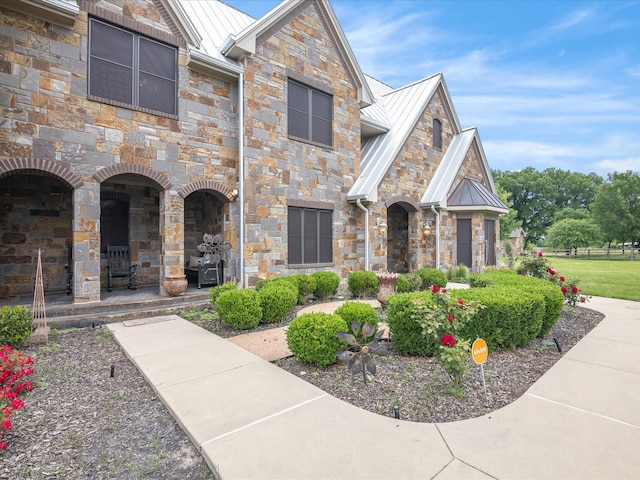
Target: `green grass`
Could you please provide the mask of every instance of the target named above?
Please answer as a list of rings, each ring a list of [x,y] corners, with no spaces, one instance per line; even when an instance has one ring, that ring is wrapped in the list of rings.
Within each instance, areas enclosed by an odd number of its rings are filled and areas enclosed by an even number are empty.
[[[579,259],[570,259],[558,257],[548,256],[548,261],[551,266],[558,270],[559,274],[569,279],[575,278],[579,279],[579,286],[584,294],[612,298],[640,301],[640,258],[633,261],[628,260],[624,261],[593,260]]]

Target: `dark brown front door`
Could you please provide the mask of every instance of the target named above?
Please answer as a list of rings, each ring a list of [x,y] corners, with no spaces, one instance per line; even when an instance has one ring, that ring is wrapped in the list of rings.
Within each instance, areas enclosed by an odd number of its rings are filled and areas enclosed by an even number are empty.
[[[468,267],[472,267],[471,228],[471,219],[457,219],[457,264],[462,265],[463,264]]]
[[[485,220],[484,224],[485,236],[485,266],[496,266],[495,247],[495,220]]]

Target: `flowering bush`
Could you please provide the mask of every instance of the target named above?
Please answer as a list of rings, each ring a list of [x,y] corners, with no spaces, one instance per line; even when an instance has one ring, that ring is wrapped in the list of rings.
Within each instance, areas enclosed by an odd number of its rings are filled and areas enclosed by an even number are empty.
[[[5,441],[6,437],[4,432],[12,429],[12,425],[11,416],[13,411],[18,410],[24,407],[24,401],[18,396],[23,392],[32,390],[32,382],[23,380],[24,377],[31,375],[34,371],[31,365],[34,363],[30,356],[25,357],[20,353],[14,350],[8,345],[4,345],[0,347],[0,449],[5,451],[9,444]]]
[[[468,371],[468,354],[470,350],[470,340],[458,338],[462,328],[483,306],[477,301],[465,301],[459,298],[452,298],[446,289],[442,289],[437,285],[432,286],[433,303],[427,303],[416,301],[415,319],[422,328],[422,332],[425,337],[440,340],[437,352],[437,357],[454,383],[454,389],[459,389],[463,375]]]
[[[578,303],[584,303],[588,301],[590,297],[582,294],[578,286],[578,279],[572,279],[568,281],[562,276],[559,277],[561,284],[561,290],[565,298],[566,303],[569,305],[574,306]]]
[[[541,251],[532,250],[528,256],[523,259],[520,266],[519,273],[537,278],[546,279],[551,281],[557,284],[557,276],[556,278],[557,271],[549,266],[546,258]]]

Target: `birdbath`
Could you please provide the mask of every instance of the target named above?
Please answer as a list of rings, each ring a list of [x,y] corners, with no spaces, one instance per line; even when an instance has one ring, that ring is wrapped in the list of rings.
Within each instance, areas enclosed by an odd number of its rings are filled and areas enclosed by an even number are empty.
[[[379,291],[377,295],[377,298],[383,308],[387,307],[386,306],[386,301],[389,295],[395,293],[396,286],[400,273],[380,272],[375,274],[379,282]]]

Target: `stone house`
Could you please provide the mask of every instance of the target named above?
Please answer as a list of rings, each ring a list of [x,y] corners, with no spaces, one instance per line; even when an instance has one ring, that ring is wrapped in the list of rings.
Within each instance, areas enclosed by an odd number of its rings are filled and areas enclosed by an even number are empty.
[[[293,273],[332,270],[345,279],[352,270],[410,271],[425,266],[443,268],[463,262],[474,270],[496,263],[499,250],[499,216],[508,210],[498,198],[476,128],[462,130],[442,75],[435,75],[396,90],[362,73],[328,0],[293,0],[283,2],[257,20],[215,0],[7,0],[0,4],[0,297],[32,293],[35,257],[42,248],[45,292],[64,291],[69,263],[74,302],[98,301],[106,285],[106,245],[127,245],[137,265],[139,285],[161,285],[166,275],[181,275],[205,233],[219,234],[232,245],[231,254],[224,266],[224,279],[249,287],[260,279]]]

